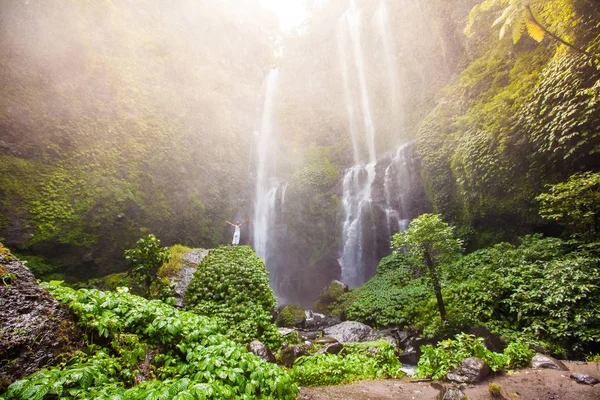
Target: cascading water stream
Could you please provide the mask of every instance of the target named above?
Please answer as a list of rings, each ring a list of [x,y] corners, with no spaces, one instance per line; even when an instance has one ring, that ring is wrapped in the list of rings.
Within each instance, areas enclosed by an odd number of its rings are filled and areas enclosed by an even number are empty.
[[[390,104],[389,106],[396,123],[400,123],[401,106],[398,99],[399,92],[399,82],[395,54],[392,49],[392,44],[388,14],[387,5],[385,1],[382,1],[375,12],[375,22],[382,43],[387,71],[388,86],[390,93]]]
[[[406,189],[411,180],[411,171],[409,163],[406,153],[410,145],[409,143],[399,147],[392,157],[390,163],[385,171],[384,178],[384,192],[386,221],[390,238],[394,233],[403,231],[407,229],[410,218],[407,218],[407,208]]]
[[[278,70],[271,70],[267,78],[265,92],[264,103],[257,143],[256,153],[257,157],[254,217],[252,224],[253,230],[254,249],[259,256],[266,262],[268,258],[268,248],[270,228],[272,226],[274,205],[278,184],[269,178],[273,169],[271,152],[273,139],[274,122],[273,117],[276,94],[277,90]]]

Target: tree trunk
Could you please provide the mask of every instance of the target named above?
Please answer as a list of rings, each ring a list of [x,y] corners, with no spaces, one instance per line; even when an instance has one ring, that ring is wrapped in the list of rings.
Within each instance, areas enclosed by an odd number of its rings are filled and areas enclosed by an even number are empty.
[[[436,296],[438,307],[442,321],[445,322],[447,321],[445,307],[442,296],[441,287],[439,283],[438,277],[435,264],[431,255],[429,251],[425,250],[424,258],[426,263],[429,270],[432,281],[434,292]]]

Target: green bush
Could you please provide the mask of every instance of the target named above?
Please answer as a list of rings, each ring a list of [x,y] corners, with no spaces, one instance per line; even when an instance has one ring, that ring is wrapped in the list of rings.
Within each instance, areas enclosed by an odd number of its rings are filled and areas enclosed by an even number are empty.
[[[509,345],[502,354],[493,352],[487,349],[483,343],[484,339],[463,333],[455,336],[455,340],[450,339],[442,341],[435,347],[431,345],[420,346],[423,354],[419,360],[418,367],[418,375],[425,378],[442,379],[447,375],[448,371],[456,367],[465,359],[471,357],[477,357],[485,361],[493,372],[526,366],[527,364],[535,354],[535,351],[531,350],[528,345],[522,342],[514,342]]]
[[[160,240],[151,234],[144,238],[139,238],[134,249],[125,250],[125,258],[131,268],[130,274],[141,286],[146,298],[155,297],[163,288],[162,282],[158,280],[158,272],[160,267],[169,260],[169,253],[167,248],[160,246]]]
[[[70,360],[58,366],[42,370],[12,384],[3,396],[7,399],[35,399],[60,397],[61,399],[94,398],[147,399],[153,398],[180,399],[295,399],[298,389],[287,373],[273,364],[266,363],[222,335],[222,327],[209,318],[176,309],[157,300],[149,300],[129,294],[124,288],[116,292],[103,292],[96,290],[75,290],[51,283],[44,285],[54,296],[67,305],[78,317],[80,326],[85,329],[89,347],[86,353],[78,353]],[[140,362],[149,354],[155,354],[144,382],[136,385],[136,379],[141,372]],[[111,343],[106,346],[90,345],[94,343]]]
[[[296,360],[290,372],[293,379],[301,386],[312,386],[335,385],[353,382],[358,380],[382,378],[397,378],[405,375],[400,369],[401,365],[396,355],[394,346],[382,340],[377,342],[347,343],[342,351],[336,355],[326,353],[301,357]]]
[[[313,307],[316,312],[322,313],[330,315],[339,315],[341,311],[339,306],[344,302],[346,291],[345,293],[343,285],[338,282],[332,282],[319,296]]]
[[[272,321],[271,313],[277,301],[269,284],[268,274],[263,262],[253,251],[249,246],[223,246],[209,252],[200,264],[185,294],[185,300],[189,310],[201,315],[205,315],[215,319],[223,328],[229,338],[239,343],[245,344],[258,339],[272,349],[278,348],[281,344],[282,338]]]

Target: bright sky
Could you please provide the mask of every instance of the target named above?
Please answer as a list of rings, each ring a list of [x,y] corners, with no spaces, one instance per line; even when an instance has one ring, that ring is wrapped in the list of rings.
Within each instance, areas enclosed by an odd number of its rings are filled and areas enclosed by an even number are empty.
[[[272,11],[277,15],[282,31],[286,32],[302,23],[307,17],[306,0],[259,0],[262,6]]]

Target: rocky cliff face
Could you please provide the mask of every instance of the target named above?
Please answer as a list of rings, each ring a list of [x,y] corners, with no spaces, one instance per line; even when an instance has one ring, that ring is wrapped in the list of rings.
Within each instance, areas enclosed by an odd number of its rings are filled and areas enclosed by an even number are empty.
[[[6,250],[0,245],[0,319],[0,393],[10,383],[32,373],[57,360],[57,357],[73,352],[83,346],[82,333],[76,325],[72,313],[43,288],[38,285],[33,274]]]

